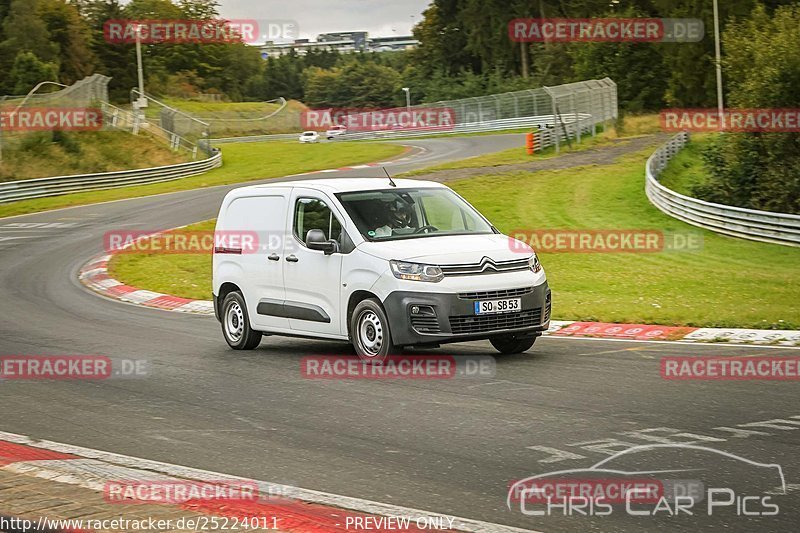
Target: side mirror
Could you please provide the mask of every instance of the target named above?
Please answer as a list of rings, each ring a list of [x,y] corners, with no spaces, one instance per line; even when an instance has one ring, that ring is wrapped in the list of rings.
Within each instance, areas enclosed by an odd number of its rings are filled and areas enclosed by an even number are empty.
[[[334,240],[326,240],[324,232],[318,229],[312,229],[307,232],[305,243],[309,249],[323,251],[325,255],[330,255],[339,251],[338,243]]]

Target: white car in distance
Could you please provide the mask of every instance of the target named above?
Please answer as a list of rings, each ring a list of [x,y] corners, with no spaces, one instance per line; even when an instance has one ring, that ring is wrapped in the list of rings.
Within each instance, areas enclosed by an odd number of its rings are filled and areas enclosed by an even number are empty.
[[[319,134],[314,131],[307,131],[302,133],[299,137],[299,143],[315,143],[319,142]]]
[[[326,131],[326,139],[331,140],[347,133],[346,127],[342,125],[337,125],[332,127]]]

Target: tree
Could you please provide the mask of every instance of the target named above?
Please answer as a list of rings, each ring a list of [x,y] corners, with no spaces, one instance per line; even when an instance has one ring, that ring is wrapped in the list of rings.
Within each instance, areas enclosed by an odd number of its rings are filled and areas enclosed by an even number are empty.
[[[724,66],[726,72],[736,74],[728,77],[728,108],[786,108],[797,109],[800,105],[800,94],[797,89],[800,85],[800,6],[779,7],[771,17],[763,6],[758,6],[750,17],[730,24],[724,33],[725,51]],[[794,213],[800,213],[800,133],[730,133],[723,136],[706,151],[705,162],[713,177],[708,183],[695,189],[694,194],[711,201],[751,208]]]
[[[31,52],[25,51],[20,51],[15,58],[9,76],[8,83],[12,93],[20,95],[26,94],[39,83],[45,81],[51,81],[57,79],[57,66],[52,63],[46,63],[38,59],[36,55]]]
[[[305,71],[305,77],[304,90],[305,94],[304,101],[307,105],[313,108],[321,108],[337,106],[341,103],[336,93],[337,89],[337,84],[341,74],[338,69],[324,69],[317,67],[311,67]]]
[[[12,92],[16,83],[10,79],[10,72],[16,59],[21,52],[30,52],[42,62],[57,64],[58,54],[58,45],[52,42],[50,34],[45,23],[36,13],[37,0],[12,0],[7,15],[3,20],[3,32],[5,39],[0,45],[0,92]],[[54,77],[53,82],[58,78]]]
[[[58,46],[59,73],[60,81],[65,84],[71,84],[93,73],[97,65],[97,58],[91,48],[91,30],[74,5],[65,3],[64,0],[39,0],[37,7],[37,14],[46,26],[51,42]]]

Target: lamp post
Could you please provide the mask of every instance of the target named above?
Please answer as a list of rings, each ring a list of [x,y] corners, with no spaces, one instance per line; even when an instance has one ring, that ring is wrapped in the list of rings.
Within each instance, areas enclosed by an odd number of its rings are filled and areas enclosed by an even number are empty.
[[[406,87],[401,88],[405,92],[406,98],[406,103],[407,111],[410,111],[411,104],[410,103],[410,88]]]
[[[3,141],[2,134],[3,122],[4,118],[3,117],[3,113],[4,113],[2,104],[6,100],[7,96],[0,96],[0,164],[2,164],[2,149]]]
[[[139,98],[137,99],[136,108],[141,109],[147,106],[144,89],[144,82],[142,58],[141,45],[141,37],[142,25],[137,24],[134,28],[136,36],[136,45],[137,67],[139,90]]]
[[[715,45],[715,60],[716,74],[717,96],[717,101],[720,124],[720,129],[724,130],[725,124],[723,94],[721,63],[720,37],[719,32],[719,17],[718,0],[713,0],[714,31]]]

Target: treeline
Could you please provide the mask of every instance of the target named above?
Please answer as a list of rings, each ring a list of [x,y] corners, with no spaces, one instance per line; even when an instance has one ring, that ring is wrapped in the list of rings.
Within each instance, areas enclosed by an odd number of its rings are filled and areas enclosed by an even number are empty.
[[[413,32],[422,44],[413,53],[413,67],[406,73],[419,98],[435,99],[483,94],[486,89],[497,85],[497,80],[511,80],[512,87],[522,79],[530,86],[553,85],[577,80],[608,77],[617,82],[620,103],[624,110],[635,112],[658,110],[666,106],[687,107],[713,106],[715,102],[713,16],[711,0],[524,0],[434,0]],[[705,23],[705,36],[699,43],[516,43],[510,39],[506,30],[508,22],[515,18],[601,18],[606,17],[698,18]],[[725,0],[719,2],[720,18],[723,29],[732,21],[746,19],[760,5],[770,12],[780,5],[796,3],[791,0]]]
[[[130,91],[137,83],[135,46],[131,44],[114,44],[106,41],[103,31],[105,21],[124,19],[211,19],[219,17],[217,2],[212,0],[131,0],[125,3],[119,0],[0,0],[0,94],[25,94],[40,81],[57,81],[68,84],[96,72],[112,77],[110,88],[112,99],[119,101],[128,100]],[[223,94],[234,100],[247,98],[263,72],[263,62],[257,49],[242,43],[223,44],[156,44],[143,46],[147,91],[156,94],[194,94],[202,92]]]
[[[244,44],[156,44],[143,46],[147,92],[156,94],[190,98],[200,93],[218,93],[232,100],[267,100],[282,97],[298,99],[315,106],[361,106],[376,107],[405,104],[401,87],[410,87],[413,103],[468,97],[608,76],[617,82],[621,107],[632,112],[659,110],[666,106],[705,107],[715,103],[711,1],[705,0],[433,0],[413,32],[421,46],[406,52],[345,54],[315,50],[304,56],[292,54],[263,61],[257,48]],[[136,85],[134,45],[107,43],[102,32],[105,21],[115,19],[203,19],[219,17],[217,0],[83,0],[0,0],[0,94],[23,94],[40,81],[53,80],[68,84],[96,71],[111,77],[112,98],[127,101],[129,90]],[[705,38],[696,43],[519,43],[511,41],[506,30],[511,19],[528,17],[551,18],[646,17],[699,18],[706,24]],[[791,0],[725,0],[720,6],[723,29],[737,20],[745,20],[761,5],[767,15]]]

